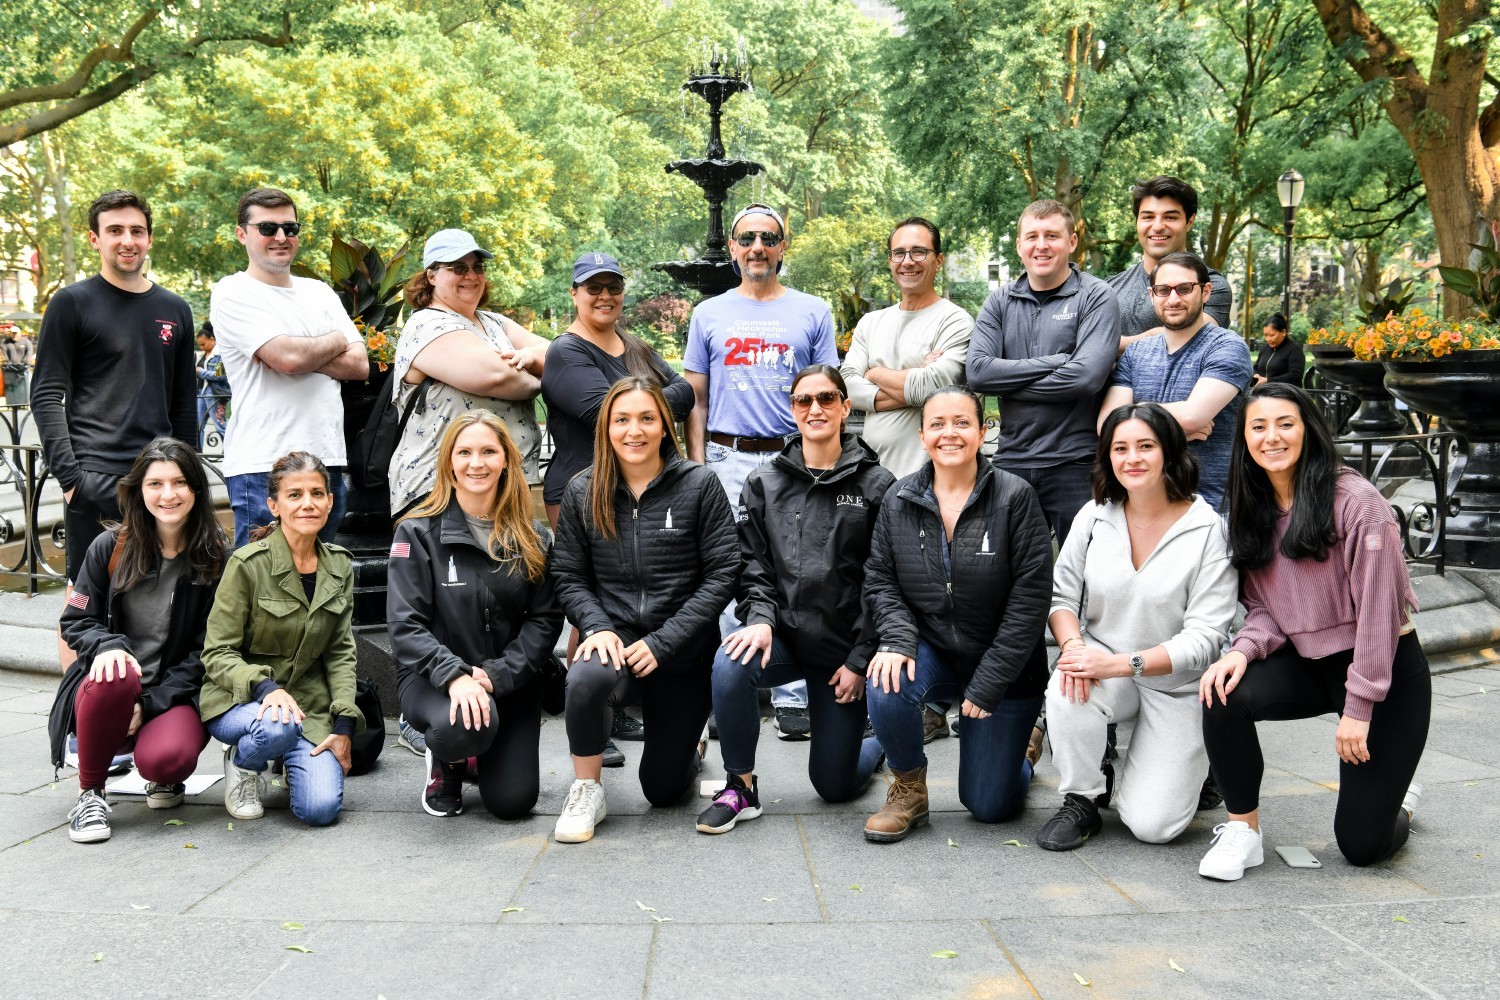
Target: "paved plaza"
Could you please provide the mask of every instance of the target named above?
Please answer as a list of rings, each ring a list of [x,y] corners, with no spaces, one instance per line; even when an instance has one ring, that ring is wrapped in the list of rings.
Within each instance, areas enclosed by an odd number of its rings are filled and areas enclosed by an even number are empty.
[[[878,997],[1500,997],[1500,668],[1480,668],[1436,676],[1432,734],[1417,778],[1427,787],[1410,844],[1386,866],[1352,869],[1331,843],[1336,773],[1332,718],[1265,725],[1267,863],[1234,885],[1204,881],[1195,869],[1221,813],[1202,813],[1178,843],[1157,848],[1136,843],[1109,813],[1104,833],[1077,852],[1051,855],[1033,846],[1036,832],[1058,803],[1055,771],[1045,756],[1023,820],[988,828],[969,819],[955,797],[958,739],[932,744],[933,823],[896,846],[865,843],[862,818],[882,800],[882,781],[848,806],[819,803],[804,772],[808,745],[780,743],[765,723],[759,763],[766,816],[717,838],[693,831],[699,799],[668,810],[649,810],[633,778],[641,744],[621,744],[631,763],[605,774],[610,816],[589,845],[554,845],[549,834],[570,780],[562,721],[548,720],[542,730],[543,795],[531,820],[501,824],[477,808],[448,821],[420,811],[421,762],[391,740],[375,772],[349,781],[344,816],[333,828],[309,830],[280,808],[258,821],[228,821],[219,784],[175,812],[149,812],[142,801],[116,797],[110,843],[73,845],[64,820],[77,791],[73,770],[53,785],[44,724],[56,681],[48,675],[0,672],[0,997],[525,998]],[[1270,852],[1274,844],[1303,844],[1324,862],[1320,871],[1291,870]],[[212,742],[198,771],[217,774],[221,760]],[[715,744],[704,776],[716,774]]]

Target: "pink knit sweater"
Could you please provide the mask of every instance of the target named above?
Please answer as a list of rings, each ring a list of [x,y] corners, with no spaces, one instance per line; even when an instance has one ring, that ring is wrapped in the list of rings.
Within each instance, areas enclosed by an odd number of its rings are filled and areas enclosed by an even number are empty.
[[[1406,567],[1398,527],[1389,505],[1374,486],[1351,469],[1338,475],[1334,500],[1334,523],[1338,538],[1322,563],[1312,558],[1289,559],[1279,552],[1279,541],[1289,522],[1290,511],[1283,512],[1277,525],[1277,547],[1269,565],[1241,574],[1241,600],[1247,610],[1246,621],[1230,648],[1243,652],[1253,665],[1290,641],[1301,656],[1314,659],[1353,648],[1354,654],[1347,673],[1344,714],[1356,719],[1369,721],[1374,704],[1383,700],[1390,686],[1395,645],[1417,603]]]

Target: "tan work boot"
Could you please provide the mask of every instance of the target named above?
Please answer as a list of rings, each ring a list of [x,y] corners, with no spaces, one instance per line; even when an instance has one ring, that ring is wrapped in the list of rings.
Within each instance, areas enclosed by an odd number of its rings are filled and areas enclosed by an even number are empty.
[[[902,840],[914,829],[928,823],[928,796],[926,784],[926,766],[915,770],[903,772],[893,770],[885,806],[867,820],[864,832],[867,840],[875,842],[894,842]]]

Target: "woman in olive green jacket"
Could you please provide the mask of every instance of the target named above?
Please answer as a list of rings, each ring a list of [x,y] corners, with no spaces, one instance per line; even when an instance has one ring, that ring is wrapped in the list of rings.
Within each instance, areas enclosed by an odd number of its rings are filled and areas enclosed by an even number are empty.
[[[260,784],[269,760],[283,758],[293,814],[313,827],[333,823],[341,809],[344,778],[351,765],[351,736],[365,725],[356,703],[356,653],[351,628],[353,601],[352,557],[347,550],[320,542],[316,535],[326,522],[333,503],[327,470],[321,460],[306,452],[292,452],[277,461],[268,475],[268,504],[275,520],[229,558],[208,622],[203,656],[205,675],[199,710],[211,735],[225,745],[226,808],[237,820],[261,817]]]

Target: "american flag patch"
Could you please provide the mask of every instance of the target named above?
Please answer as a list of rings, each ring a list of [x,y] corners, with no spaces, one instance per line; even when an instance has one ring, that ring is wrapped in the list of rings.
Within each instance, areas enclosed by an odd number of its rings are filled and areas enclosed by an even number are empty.
[[[79,591],[75,591],[68,596],[66,603],[81,610],[87,610],[90,600],[89,596]]]
[[[406,542],[393,542],[389,552],[389,558],[408,558],[410,554],[410,543]]]

